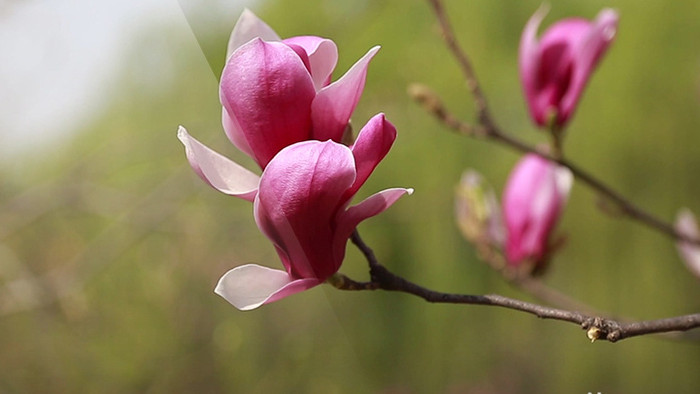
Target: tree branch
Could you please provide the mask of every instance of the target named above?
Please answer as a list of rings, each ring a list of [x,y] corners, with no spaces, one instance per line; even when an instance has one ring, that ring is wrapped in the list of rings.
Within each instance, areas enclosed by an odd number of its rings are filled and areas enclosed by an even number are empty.
[[[524,153],[533,153],[568,168],[575,177],[619,208],[619,212],[634,220],[674,239],[695,244],[700,246],[700,240],[689,237],[679,232],[669,223],[662,220],[637,206],[611,187],[569,160],[561,158],[557,158],[538,150],[534,147],[504,132],[497,126],[493,122],[476,126],[460,121],[446,109],[437,95],[428,88],[422,85],[415,84],[409,87],[409,93],[413,98],[447,127],[460,134],[478,138],[485,138],[497,141],[517,151]]]
[[[552,319],[577,324],[586,331],[588,337],[591,341],[604,340],[615,342],[623,339],[641,335],[689,330],[700,327],[700,314],[693,314],[663,319],[624,323],[611,319],[587,315],[579,312],[548,307],[494,294],[484,295],[476,295],[445,293],[431,290],[409,281],[391,272],[385,267],[379,263],[371,248],[364,242],[356,230],[352,235],[351,240],[364,255],[369,264],[371,281],[367,282],[357,282],[341,274],[336,274],[328,282],[340,290],[375,290],[379,289],[406,293],[411,294],[432,303],[442,303],[496,306],[528,313],[543,319]]]
[[[481,88],[469,58],[459,45],[444,8],[441,1],[437,0],[428,0],[432,6],[440,26],[442,35],[448,47],[457,61],[461,69],[466,82],[467,86],[475,100],[480,122],[485,125],[491,125],[492,120],[486,98]]]

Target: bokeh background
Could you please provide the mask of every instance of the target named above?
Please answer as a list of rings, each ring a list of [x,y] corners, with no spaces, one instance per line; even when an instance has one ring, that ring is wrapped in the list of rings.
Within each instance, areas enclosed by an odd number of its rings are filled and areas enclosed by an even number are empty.
[[[192,174],[175,134],[180,124],[211,147],[254,168],[223,136],[217,87],[229,33],[245,4],[284,36],[311,34],[334,38],[341,52],[336,77],[375,44],[383,46],[371,65],[364,95],[353,117],[356,129],[377,112],[385,112],[400,132],[394,148],[360,192],[359,199],[388,186],[414,187],[417,192],[359,228],[386,267],[414,281],[442,291],[501,294],[533,301],[477,259],[473,247],[459,236],[453,217],[453,190],[464,168],[475,168],[485,175],[499,194],[518,154],[500,146],[451,134],[410,100],[405,89],[413,81],[430,85],[463,120],[473,120],[473,103],[456,66],[442,42],[426,0],[346,0],[268,1],[196,0],[135,2],[111,11],[110,2],[66,1],[73,8],[57,14],[55,2],[44,0],[0,1],[0,36],[3,47],[0,102],[0,393],[439,393],[694,393],[700,391],[700,343],[641,337],[614,344],[589,342],[577,327],[497,308],[429,304],[409,295],[380,292],[342,292],[325,285],[251,312],[239,312],[211,291],[222,272],[248,261],[280,267],[272,247],[255,227],[250,204],[215,192]],[[603,6],[615,7],[621,16],[617,39],[590,82],[567,134],[566,155],[646,208],[671,222],[682,205],[700,213],[700,44],[700,3],[693,1],[569,1],[555,1],[544,25],[574,14],[592,19]],[[570,237],[545,280],[552,287],[609,314],[649,319],[696,312],[700,309],[700,283],[684,268],[670,239],[626,220],[605,215],[597,207],[597,195],[577,184],[558,230]],[[529,123],[517,77],[517,47],[521,31],[540,1],[446,1],[458,38],[471,56],[498,122],[507,130],[533,143],[545,140]],[[368,267],[352,245],[341,272],[365,280]],[[97,35],[98,28],[119,19],[117,39]],[[68,32],[68,41],[93,43],[85,46],[61,46],[58,32]],[[102,62],[78,63],[78,59],[108,56]]]

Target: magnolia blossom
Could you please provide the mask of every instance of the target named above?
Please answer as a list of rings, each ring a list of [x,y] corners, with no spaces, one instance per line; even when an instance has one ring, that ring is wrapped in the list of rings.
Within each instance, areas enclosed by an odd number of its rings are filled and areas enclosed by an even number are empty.
[[[332,74],[337,62],[338,52],[335,43],[331,40],[313,36],[299,36],[282,40],[270,27],[248,10],[244,10],[234,28],[228,46],[227,61],[220,80],[220,99],[223,107],[222,116],[223,127],[230,140],[241,150],[251,156],[263,169],[282,148],[297,142],[314,139],[341,142],[346,127],[363,91],[369,62],[380,48],[376,46],[360,59],[337,81],[330,83]]]
[[[328,140],[324,142],[314,140],[295,143],[283,149],[268,163],[260,177],[208,148],[192,137],[181,127],[177,135],[185,146],[187,158],[195,172],[205,181],[219,191],[253,202],[255,220],[261,231],[272,241],[285,269],[277,270],[253,264],[243,265],[230,270],[220,280],[214,291],[240,310],[249,310],[321,284],[338,270],[343,260],[347,241],[358,224],[365,219],[381,213],[403,195],[412,193],[412,189],[396,188],[388,189],[373,195],[356,205],[348,207],[351,199],[390,149],[396,137],[395,127],[380,114],[372,118],[360,132],[355,143],[350,147]]]
[[[679,253],[687,267],[696,277],[700,278],[700,247],[688,242],[678,241],[677,246]],[[696,239],[700,239],[700,233],[695,217],[689,209],[682,209],[678,214],[675,224],[675,227],[678,232],[690,238]]]
[[[618,22],[618,14],[612,9],[603,9],[593,22],[579,18],[570,18],[559,21],[550,27],[538,41],[536,36],[540,23],[548,11],[546,7],[541,7],[530,19],[526,25],[521,38],[519,52],[519,69],[527,103],[534,122],[539,126],[563,128],[573,114],[574,110],[590,76],[615,36]]]
[[[510,175],[504,191],[502,204],[506,230],[506,256],[509,264],[515,266],[527,261],[537,264],[542,263],[548,251],[550,235],[566,203],[573,179],[570,171],[535,154],[528,154],[518,163]]]

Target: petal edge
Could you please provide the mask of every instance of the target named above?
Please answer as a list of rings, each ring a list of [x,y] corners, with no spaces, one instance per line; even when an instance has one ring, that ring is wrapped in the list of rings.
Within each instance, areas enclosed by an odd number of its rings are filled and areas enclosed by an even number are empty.
[[[313,139],[323,140],[330,139],[340,143],[346,126],[359,100],[364,88],[369,63],[379,50],[380,46],[374,46],[360,59],[338,80],[320,90],[312,102],[311,111],[313,130]]]
[[[267,41],[280,41],[281,39],[274,30],[251,11],[246,8],[241,14],[232,31],[227,47],[226,59],[228,59],[238,47],[257,37]]]
[[[277,270],[254,264],[247,264],[231,269],[222,276],[215,287],[214,292],[226,300],[239,310],[246,311],[255,309],[264,304],[276,301],[293,294],[304,291],[321,283],[315,278],[293,280],[285,271]]]
[[[199,177],[214,188],[226,194],[238,197],[252,202],[257,194],[259,179],[260,177],[227,158],[212,150],[188,134],[187,130],[181,125],[178,130],[178,137],[185,147],[186,155],[189,162],[192,168]]]

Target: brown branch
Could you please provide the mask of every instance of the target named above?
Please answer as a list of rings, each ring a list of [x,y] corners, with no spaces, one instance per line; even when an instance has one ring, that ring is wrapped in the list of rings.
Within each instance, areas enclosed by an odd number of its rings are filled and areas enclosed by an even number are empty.
[[[521,272],[517,269],[513,270],[508,269],[505,263],[503,256],[489,245],[482,243],[476,242],[477,248],[480,258],[496,271],[512,286],[532,296],[540,301],[558,308],[572,310],[591,316],[606,317],[611,317],[551,287],[544,283],[541,278],[532,276],[526,272]],[[664,332],[659,335],[665,339],[673,340],[696,341],[700,340],[699,332],[687,333],[689,332]],[[633,323],[632,319],[617,316],[615,319],[618,323]]]
[[[490,114],[486,98],[481,88],[469,58],[459,45],[444,8],[440,0],[428,0],[433,8],[440,25],[442,35],[448,47],[457,61],[461,69],[468,88],[474,97],[480,122],[485,125],[490,125],[492,118]]]
[[[391,272],[385,267],[379,263],[371,248],[361,238],[356,230],[352,235],[351,240],[364,255],[369,264],[371,281],[367,282],[357,282],[341,274],[337,274],[328,282],[340,290],[383,290],[401,292],[411,294],[432,303],[442,303],[495,306],[519,311],[534,315],[540,318],[557,320],[577,324],[586,331],[588,337],[591,341],[604,340],[615,342],[623,339],[641,335],[689,330],[700,327],[700,314],[693,314],[663,319],[633,322],[621,322],[611,319],[588,315],[580,312],[548,307],[494,294],[484,295],[476,295],[445,293],[431,290],[409,281]]]
[[[454,131],[467,136],[495,140],[517,151],[524,153],[533,153],[568,168],[575,177],[619,208],[619,212],[634,220],[670,237],[679,240],[700,245],[700,239],[691,238],[679,232],[670,224],[640,208],[609,186],[569,160],[562,158],[556,158],[504,132],[493,122],[476,126],[460,121],[446,109],[439,97],[427,87],[419,84],[414,84],[409,87],[409,94],[420,104],[446,126]]]
[[[550,287],[546,284],[538,277],[532,276],[531,271],[531,267],[524,270],[523,267],[515,268],[508,266],[505,259],[500,250],[492,245],[489,239],[484,237],[472,238],[467,237],[467,240],[472,242],[476,248],[478,258],[484,262],[492,269],[500,274],[503,279],[516,289],[527,293],[544,303],[560,308],[573,310],[590,315],[601,315],[601,313],[589,306],[557,290]]]

